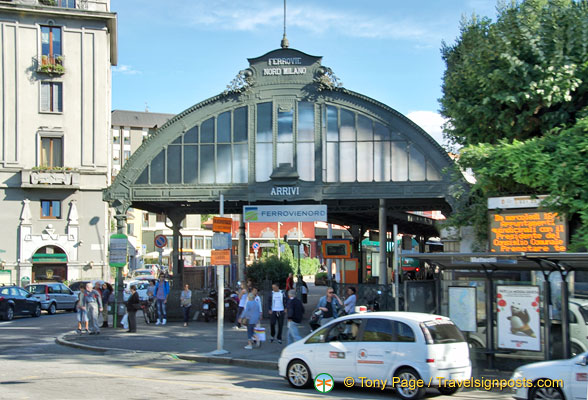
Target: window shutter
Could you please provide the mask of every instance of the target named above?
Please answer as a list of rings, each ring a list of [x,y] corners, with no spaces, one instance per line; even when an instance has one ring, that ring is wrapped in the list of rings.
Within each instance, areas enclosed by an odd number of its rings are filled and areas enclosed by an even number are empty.
[[[50,84],[48,83],[43,83],[45,82],[41,83],[41,111],[50,111]]]
[[[53,86],[53,111],[60,112],[62,112],[62,83],[54,83]]]

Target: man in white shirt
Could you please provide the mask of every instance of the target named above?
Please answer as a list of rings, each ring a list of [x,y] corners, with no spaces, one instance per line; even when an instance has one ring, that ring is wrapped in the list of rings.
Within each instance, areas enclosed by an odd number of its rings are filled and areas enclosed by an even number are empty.
[[[347,296],[344,302],[345,312],[347,315],[351,314],[355,312],[356,300],[356,288],[354,287],[349,287],[347,290]]]
[[[276,331],[275,326],[277,321],[278,326],[277,337],[278,344],[282,344],[282,335],[283,325],[285,314],[285,306],[286,298],[283,293],[279,288],[277,283],[272,284],[272,285],[272,292],[269,298],[269,308],[271,332],[271,336],[270,343],[274,342],[276,335]]]

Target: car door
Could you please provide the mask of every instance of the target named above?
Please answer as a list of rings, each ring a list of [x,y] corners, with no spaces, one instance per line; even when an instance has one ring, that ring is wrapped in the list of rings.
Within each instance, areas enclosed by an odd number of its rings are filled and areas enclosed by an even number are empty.
[[[575,400],[587,400],[588,384],[588,353],[586,352],[581,355],[581,357],[577,358],[578,362],[574,363],[572,367],[571,388],[572,398]]]
[[[68,310],[73,308],[76,300],[76,296],[73,293],[67,286],[63,284],[59,284],[60,290],[60,292],[62,296],[63,308],[68,309]]]
[[[392,366],[396,361],[397,344],[396,339],[394,321],[387,318],[366,318],[364,322],[364,327],[355,356],[358,370],[361,371],[361,375],[369,379],[378,380],[385,380],[391,377],[390,371]]]
[[[14,315],[22,315],[26,310],[25,305],[26,307],[25,297],[21,296],[17,288],[16,287],[12,287],[10,288],[9,289],[9,295],[12,300],[13,300],[14,304]]]
[[[20,297],[24,298],[23,307],[26,311],[28,314],[32,314],[36,311],[36,307],[38,303],[35,297],[27,291],[23,289],[19,288],[17,288],[17,289],[19,293]]]
[[[56,308],[58,309],[62,309],[64,308],[63,303],[63,295],[61,294],[61,290],[59,286],[59,284],[48,284],[48,294],[50,299],[56,303]]]
[[[345,319],[334,324],[328,327],[324,336],[324,342],[317,345],[314,354],[314,372],[319,373],[324,372],[330,374],[337,381],[342,381],[347,377],[357,377],[357,371],[355,358],[358,342],[357,342],[359,330],[361,323],[361,319]]]

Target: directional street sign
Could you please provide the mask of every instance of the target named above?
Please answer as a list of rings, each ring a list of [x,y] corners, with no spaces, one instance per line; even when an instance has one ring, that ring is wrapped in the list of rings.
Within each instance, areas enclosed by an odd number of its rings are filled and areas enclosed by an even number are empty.
[[[123,267],[127,264],[127,255],[128,239],[126,235],[122,234],[114,234],[110,236],[109,257],[109,262],[110,266],[118,268]]]
[[[215,250],[224,250],[231,249],[232,245],[232,241],[231,234],[229,233],[214,233],[212,239],[212,248]]]
[[[212,250],[211,253],[211,264],[214,265],[219,265],[221,266],[226,265],[230,265],[231,263],[231,255],[230,250]]]
[[[232,229],[232,218],[222,217],[213,217],[213,232],[222,232],[231,233]]]

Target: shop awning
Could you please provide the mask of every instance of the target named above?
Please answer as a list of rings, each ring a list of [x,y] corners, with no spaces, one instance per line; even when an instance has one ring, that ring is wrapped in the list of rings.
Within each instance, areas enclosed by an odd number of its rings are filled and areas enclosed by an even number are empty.
[[[34,254],[32,258],[32,262],[35,263],[67,263],[67,255],[63,253],[59,253],[55,254]]]

